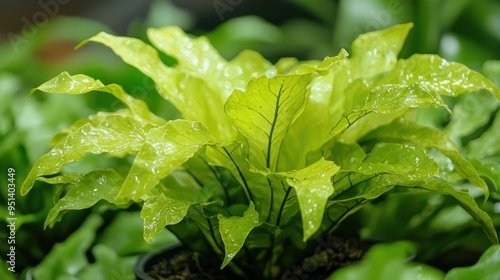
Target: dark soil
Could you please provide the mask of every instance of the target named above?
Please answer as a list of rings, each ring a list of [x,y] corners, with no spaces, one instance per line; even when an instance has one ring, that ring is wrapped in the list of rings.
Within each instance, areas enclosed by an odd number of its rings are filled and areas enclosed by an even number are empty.
[[[312,255],[304,259],[301,264],[292,267],[283,273],[281,279],[296,280],[302,279],[313,280],[323,280],[328,278],[336,269],[357,263],[361,260],[370,246],[369,244],[365,243],[358,239],[354,238],[348,238],[346,239],[335,236],[329,236],[327,242],[321,242]]]
[[[321,241],[310,257],[303,259],[303,261],[285,271],[279,279],[295,279],[322,280],[327,278],[331,273],[337,269],[360,261],[369,247],[370,246],[355,238],[346,239],[334,236],[330,236],[327,241]],[[148,273],[152,278],[160,280],[184,280],[239,279],[236,277],[227,275],[227,270],[223,271],[219,270],[219,264],[201,264],[197,254],[187,251],[182,251],[170,259],[161,259],[159,263],[155,264]],[[215,256],[213,260],[218,260]]]
[[[217,264],[210,265],[205,264],[201,265],[197,254],[190,251],[183,250],[169,259],[160,259],[158,263],[152,266],[150,270],[146,273],[154,279],[161,280],[206,280],[219,279],[223,280],[228,279],[232,279],[225,276],[226,272],[220,270]]]

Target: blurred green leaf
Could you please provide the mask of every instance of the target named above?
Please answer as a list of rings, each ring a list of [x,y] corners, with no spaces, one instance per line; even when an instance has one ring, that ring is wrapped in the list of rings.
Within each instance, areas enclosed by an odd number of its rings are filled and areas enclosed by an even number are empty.
[[[475,265],[470,267],[466,267],[454,268],[448,272],[445,278],[447,280],[458,280],[481,279],[491,279],[491,280],[500,278],[500,270],[498,269],[500,266],[500,245],[493,245],[483,254],[479,260]]]
[[[424,264],[408,262],[413,258],[417,251],[416,246],[413,244],[405,241],[395,242],[396,243],[374,245],[367,253],[363,260],[359,264],[355,264],[336,270],[329,279],[332,280],[356,280],[360,279],[371,280],[380,280],[393,279],[406,280],[415,279],[438,280],[444,279],[444,273],[439,270]]]
[[[9,266],[9,265],[2,257],[2,262],[0,265],[0,275],[1,279],[8,280],[15,280],[16,278],[14,273],[8,270]]]
[[[78,279],[109,280],[134,279],[135,277],[133,270],[139,256],[121,257],[112,249],[102,244],[99,244],[91,248],[92,255],[95,259],[95,261],[84,268],[78,275]]]
[[[149,28],[149,27],[158,28],[171,25],[175,25],[179,26],[184,29],[188,29],[192,27],[195,23],[195,19],[193,15],[187,10],[181,8],[171,3],[171,1],[154,0],[151,5],[149,9],[149,13],[143,25]]]
[[[97,230],[102,224],[103,220],[98,216],[92,215],[82,225],[82,226],[63,242],[55,245],[51,251],[43,260],[40,264],[33,269],[34,279],[52,279],[56,280],[61,279],[77,279],[78,273],[89,263],[86,256],[86,252],[94,241]]]
[[[485,47],[485,42],[457,32],[450,31],[442,34],[440,41],[440,48],[438,54],[449,61],[456,61],[465,64],[472,69],[480,70],[485,60],[490,59],[494,56],[495,52]]]
[[[314,15],[325,23],[331,26],[334,22],[335,17],[334,17],[336,10],[336,5],[333,1],[325,0],[312,1],[302,0],[289,0],[287,1],[301,7]]]
[[[458,139],[454,142],[460,143],[458,140],[462,137],[467,136],[488,123],[493,112],[499,107],[500,103],[498,99],[490,93],[482,91],[472,94],[461,96],[459,100],[455,105],[452,111],[452,117],[450,123],[444,128],[444,132],[448,134],[453,139]]]
[[[483,65],[483,71],[484,75],[492,81],[497,84],[498,87],[500,87],[500,60],[488,60],[490,61],[486,61]]]
[[[498,139],[500,139],[500,110],[495,115],[493,122],[483,134],[479,138],[472,140],[469,144],[465,149],[464,153],[472,158],[476,158],[480,159],[496,155],[500,153],[500,146],[498,143]]]
[[[155,251],[159,248],[177,243],[179,242],[176,237],[169,230],[164,230],[155,238],[153,240],[152,244],[147,244],[144,239],[144,223],[140,216],[140,212],[136,211],[132,212],[124,211],[120,211],[106,227],[97,237],[97,243],[106,247],[115,252],[120,256],[127,256],[143,252],[151,251]],[[120,235],[120,239],[116,237]],[[123,234],[125,232],[128,234]]]
[[[215,29],[206,35],[207,37],[213,45],[224,57],[229,58],[233,57],[243,50],[246,49],[253,49],[253,45],[259,49],[265,49],[266,46],[271,47],[283,40],[283,31],[276,26],[271,24],[256,16],[242,16],[223,22]],[[245,32],[240,31],[245,30]]]
[[[498,244],[498,236],[495,228],[492,221],[491,217],[477,205],[473,197],[469,193],[468,191],[459,191],[450,184],[445,182],[440,182],[436,180],[431,180],[424,184],[419,187],[431,190],[436,191],[443,194],[449,195],[456,199],[463,208],[480,224],[488,237],[493,244]]]
[[[348,49],[352,41],[359,35],[364,33],[387,28],[398,23],[409,22],[413,21],[412,14],[412,7],[404,1],[392,1],[378,0],[374,1],[360,0],[343,0],[339,1],[338,8],[336,12],[336,21],[333,27],[333,46],[336,48],[344,48]]]
[[[471,161],[478,172],[481,176],[484,176],[488,178],[494,185],[492,189],[498,193],[499,196],[500,194],[500,161],[496,160],[485,160],[473,159]]]

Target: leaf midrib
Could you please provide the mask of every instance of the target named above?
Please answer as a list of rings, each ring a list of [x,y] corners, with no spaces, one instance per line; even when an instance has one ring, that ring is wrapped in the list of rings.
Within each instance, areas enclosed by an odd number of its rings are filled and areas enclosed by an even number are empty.
[[[272,145],[274,130],[278,118],[280,106],[280,99],[282,92],[283,88],[283,84],[281,84],[280,88],[277,95],[276,103],[273,121],[272,120],[268,141],[267,157],[266,162],[266,167],[270,169],[271,153],[272,149]]]

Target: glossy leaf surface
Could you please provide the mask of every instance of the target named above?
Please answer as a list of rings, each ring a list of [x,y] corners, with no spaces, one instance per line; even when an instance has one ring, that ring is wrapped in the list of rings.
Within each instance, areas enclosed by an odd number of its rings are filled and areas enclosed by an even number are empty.
[[[480,178],[472,163],[463,157],[459,152],[455,144],[443,133],[435,129],[418,125],[414,123],[398,120],[369,134],[364,140],[378,140],[394,142],[408,142],[425,147],[434,148],[448,157],[452,160],[457,171],[471,182],[475,186],[484,190],[487,198],[489,191],[483,179]]]
[[[259,225],[259,214],[255,210],[255,206],[251,203],[249,207],[245,212],[242,217],[237,217],[233,216],[228,218],[218,214],[219,224],[219,229],[225,249],[225,256],[221,268],[224,268],[236,255],[244,245],[247,237],[252,230]]]
[[[137,153],[144,143],[147,134],[154,126],[148,123],[141,122],[131,117],[116,115],[110,115],[96,125],[88,123],[80,127],[76,130],[70,133],[54,147],[51,151],[39,158],[30,172],[27,177],[21,188],[21,193],[24,194],[29,191],[38,177],[55,174],[61,171],[66,164],[81,160],[86,155],[91,153],[95,154],[106,153],[122,155],[124,154]]]
[[[289,172],[285,174],[279,174],[286,176],[286,182],[295,189],[299,205],[302,218],[303,234],[303,240],[306,241],[320,228],[324,213],[327,201],[334,191],[331,179],[333,175],[338,172],[339,167],[332,162],[321,159],[321,160],[301,170]]]
[[[199,123],[185,120],[177,120],[169,122],[163,126],[151,130],[147,136],[144,144],[139,150],[132,166],[118,195],[120,198],[130,197],[138,199],[156,185],[171,172],[189,159],[207,144],[215,144],[216,141],[205,126]]]
[[[227,114],[233,121],[238,130],[245,138],[248,142],[250,155],[249,156],[250,162],[259,168],[268,168],[275,171],[282,143],[290,126],[304,108],[308,95],[307,85],[310,79],[309,75],[291,75],[289,76],[279,76],[272,78],[263,77],[250,81],[247,92],[236,91],[231,95],[227,102],[225,109]]]
[[[101,200],[105,200],[116,205],[125,205],[129,202],[126,199],[118,200],[116,198],[119,188],[123,182],[123,178],[116,171],[109,169],[110,170],[94,171],[85,175],[82,179],[78,180],[60,200],[58,200],[54,207],[50,211],[45,222],[45,226],[52,226],[55,222],[59,221],[63,212],[70,210],[77,210],[86,209],[91,207]]]
[[[85,94],[94,91],[100,91],[109,93],[117,98],[129,108],[134,117],[142,119],[144,121],[160,125],[165,123],[165,121],[152,113],[144,101],[134,98],[126,93],[121,86],[115,84],[105,85],[100,81],[85,75],[81,74],[71,76],[68,72],[63,72],[56,77],[48,81],[31,91],[33,95],[37,90],[48,93],[69,94]]]

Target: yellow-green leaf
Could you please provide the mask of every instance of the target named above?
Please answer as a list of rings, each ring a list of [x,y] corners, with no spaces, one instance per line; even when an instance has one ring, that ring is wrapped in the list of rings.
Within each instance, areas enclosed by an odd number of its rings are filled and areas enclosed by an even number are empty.
[[[268,168],[275,171],[277,168],[277,164],[282,142],[290,126],[293,122],[300,114],[305,106],[309,91],[307,88],[310,78],[310,74],[305,75],[282,75],[271,78],[263,77],[250,81],[247,92],[236,90],[228,99],[225,109],[227,114],[233,121],[239,132],[246,139],[248,146],[250,162],[260,169]]]
[[[243,246],[247,237],[253,229],[259,225],[259,213],[255,211],[254,203],[250,203],[249,207],[244,213],[243,217],[232,216],[228,218],[218,214],[219,224],[219,229],[225,249],[225,255],[224,260],[221,266],[221,270],[223,268],[233,259]]]
[[[145,122],[141,122],[131,117],[119,115],[109,115],[99,123],[95,125],[87,123],[67,135],[64,139],[59,141],[53,149],[39,158],[26,178],[21,188],[21,192],[24,196],[31,188],[38,177],[55,174],[61,171],[66,164],[78,161],[82,159],[88,154],[94,154],[109,153],[117,155],[130,154],[134,154],[140,149],[144,142],[147,134],[154,126]]]
[[[104,85],[100,80],[96,80],[88,76],[81,74],[71,76],[68,72],[62,72],[62,73],[34,89],[32,89],[30,94],[32,94],[38,90],[42,92],[64,94],[85,94],[94,91],[98,91],[110,93],[126,105],[130,110],[134,116],[148,122],[160,125],[165,123],[165,120],[153,114],[144,101],[136,99],[126,93],[121,86],[116,84]]]
[[[144,144],[139,151],[120,191],[119,198],[130,197],[134,199],[139,199],[156,185],[171,172],[189,159],[207,144],[215,144],[216,141],[205,126],[200,123],[184,120],[173,120],[162,126],[151,130],[148,134]]]

